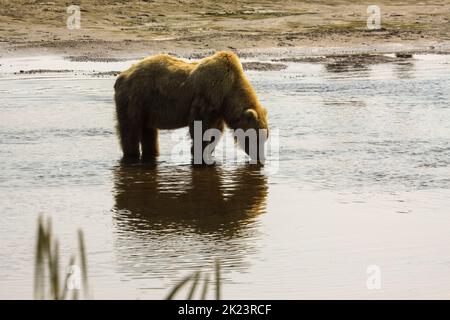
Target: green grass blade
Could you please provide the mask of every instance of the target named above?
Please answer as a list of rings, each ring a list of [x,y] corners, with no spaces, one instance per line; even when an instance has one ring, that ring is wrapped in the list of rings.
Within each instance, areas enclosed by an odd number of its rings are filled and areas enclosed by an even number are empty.
[[[190,275],[186,277],[176,285],[168,295],[166,298],[166,300],[172,300],[175,295],[178,291],[180,289],[190,280],[191,280],[192,276],[193,275]]]
[[[221,286],[220,269],[220,263],[219,259],[216,259],[215,266],[216,285],[216,300],[220,300],[221,296],[220,289],[221,291]]]
[[[69,278],[72,275],[69,273],[67,273],[63,284],[63,288],[61,296],[61,300],[65,300],[67,296],[67,293],[68,289],[67,285]],[[73,265],[74,265],[75,261],[75,257],[73,256],[72,255],[69,261],[69,267]]]
[[[39,216],[38,221],[37,239],[36,242],[35,256],[34,291],[34,299],[43,299],[43,270],[44,272],[43,265],[44,253],[43,249],[44,239],[44,230],[42,220],[42,216]]]
[[[59,291],[59,287],[60,283],[59,278],[59,242],[57,241],[56,240],[53,247],[52,260],[51,266],[52,264],[51,273],[51,279],[52,295],[55,300],[57,300],[60,298]]]
[[[193,297],[197,287],[199,281],[200,275],[200,271],[198,271],[194,274],[193,279],[193,281],[189,294],[187,298],[187,300],[192,300]]]
[[[89,299],[88,275],[87,260],[85,245],[84,239],[84,235],[81,229],[79,229],[78,232],[79,247],[80,253],[81,268],[83,281],[83,285],[84,295],[85,299]]]
[[[209,274],[206,274],[204,280],[204,284],[201,296],[201,300],[206,300],[207,294],[209,283]]]

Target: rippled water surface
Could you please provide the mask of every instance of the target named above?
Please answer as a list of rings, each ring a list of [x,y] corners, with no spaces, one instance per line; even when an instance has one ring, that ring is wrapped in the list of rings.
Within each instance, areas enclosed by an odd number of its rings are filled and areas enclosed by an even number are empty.
[[[450,298],[450,56],[424,55],[402,62],[363,66],[292,63],[283,71],[247,72],[269,114],[271,132],[278,135],[279,153],[271,155],[265,169],[248,164],[242,152],[234,159],[219,160],[217,166],[193,169],[187,152],[174,157],[174,147],[189,147],[186,128],[160,134],[161,156],[156,164],[120,164],[120,151],[114,131],[113,76],[97,76],[98,72],[125,69],[132,62],[96,63],[67,61],[57,57],[0,59],[0,244],[0,298],[32,298],[33,258],[37,216],[44,213],[53,217],[54,228],[62,244],[62,264],[76,248],[76,231],[80,226],[85,232],[88,253],[90,281],[94,298],[163,298],[174,283],[197,268],[210,272],[216,256],[222,261],[224,298]],[[367,290],[367,267],[377,265],[381,272],[381,290]],[[60,69],[68,72],[27,74],[30,69]],[[232,143],[218,148],[218,154],[234,151]]]

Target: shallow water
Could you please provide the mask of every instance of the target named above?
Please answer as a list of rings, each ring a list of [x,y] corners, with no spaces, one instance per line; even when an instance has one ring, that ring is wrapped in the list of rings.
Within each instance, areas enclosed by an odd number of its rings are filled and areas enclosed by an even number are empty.
[[[95,298],[163,298],[174,283],[198,268],[211,272],[214,258],[221,258],[224,279],[223,298],[450,298],[450,56],[424,55],[404,62],[363,66],[290,63],[287,70],[268,72],[247,72],[269,114],[272,137],[279,133],[279,152],[271,155],[264,169],[248,164],[242,152],[234,159],[221,160],[220,155],[235,151],[231,143],[218,148],[218,166],[205,168],[192,168],[188,151],[174,157],[174,146],[190,148],[186,128],[161,134],[161,156],[156,164],[124,165],[119,162],[120,152],[114,130],[113,76],[99,77],[93,73],[127,68],[130,62],[96,63],[67,61],[58,57],[0,59],[0,215],[0,298],[31,298],[33,285],[33,256],[37,217],[41,212],[53,217],[54,229],[62,244],[62,263],[67,263],[71,253],[76,250],[76,231],[79,226],[84,230],[87,244],[91,290]],[[369,265],[379,266],[381,273],[381,290],[369,290],[366,285]],[[33,74],[15,73],[33,69],[66,69],[70,72]]]

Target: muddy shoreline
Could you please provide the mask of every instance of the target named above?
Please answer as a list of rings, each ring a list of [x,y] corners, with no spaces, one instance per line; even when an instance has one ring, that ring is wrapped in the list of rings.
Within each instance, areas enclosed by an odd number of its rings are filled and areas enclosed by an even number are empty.
[[[394,2],[383,0],[376,2],[381,11],[381,24],[378,30],[369,30],[367,26],[367,4],[356,4],[350,1],[339,0],[331,2],[325,0],[298,2],[241,1],[238,6],[234,1],[215,2],[207,0],[199,2],[190,0],[176,1],[155,0],[150,2],[135,0],[120,2],[109,0],[78,3],[80,10],[80,29],[67,28],[68,5],[65,1],[37,2],[24,0],[10,1],[5,0],[0,7],[0,58],[45,55],[58,55],[81,61],[105,62],[120,59],[132,60],[159,53],[168,53],[182,58],[199,59],[221,49],[235,51],[241,58],[252,58],[263,59],[268,57],[291,58],[334,55],[379,54],[403,52],[420,53],[450,53],[450,2],[442,0],[416,2],[408,0]]]
[[[289,67],[289,64],[296,63],[301,63],[320,64],[336,70],[358,69],[365,68],[372,65],[387,64],[393,64],[400,65],[409,64],[416,60],[416,55],[431,54],[433,52],[416,51],[404,51],[400,52],[387,54],[373,53],[347,53],[303,56],[299,55],[293,56],[286,55],[281,57],[277,56],[256,55],[248,56],[242,59],[242,65],[245,71],[256,71],[260,72],[275,71],[281,71]],[[97,58],[85,56],[58,56],[61,61],[80,63],[88,62],[93,63],[101,63],[112,64],[107,70],[80,70],[69,68],[29,68],[17,69],[12,74],[17,75],[61,74],[65,73],[73,73],[76,75],[82,75],[96,77],[115,77],[121,72],[115,63],[119,62],[128,62],[140,59],[144,57],[137,57],[133,59],[117,58]],[[193,58],[192,56],[182,57],[189,59],[198,59],[203,56],[197,55]],[[0,58],[0,66],[5,61]],[[444,55],[450,54],[445,52],[438,53]]]
[[[55,55],[62,56],[70,61],[79,62],[113,62],[129,60],[138,60],[150,55],[164,53],[187,59],[200,59],[210,55],[219,50],[226,50],[235,52],[241,58],[269,59],[291,61],[299,61],[314,62],[328,56],[363,56],[393,54],[450,54],[450,41],[436,41],[430,42],[420,41],[409,43],[382,43],[373,45],[331,46],[300,46],[290,47],[230,48],[224,47],[197,49],[188,46],[182,49],[174,48],[167,50],[160,50],[154,46],[146,46],[143,42],[135,43],[125,42],[121,43],[111,42],[95,42],[76,41],[73,46],[66,47],[64,43],[58,42],[43,44],[30,42],[18,44],[10,43],[0,48],[0,58]],[[254,65],[248,69],[258,69],[258,66]]]

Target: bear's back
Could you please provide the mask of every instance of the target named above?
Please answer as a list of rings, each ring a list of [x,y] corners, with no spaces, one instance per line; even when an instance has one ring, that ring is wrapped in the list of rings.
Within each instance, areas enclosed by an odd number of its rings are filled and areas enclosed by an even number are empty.
[[[170,80],[175,82],[184,81],[195,67],[196,63],[188,63],[168,55],[157,55],[146,58],[135,64],[127,70],[121,73],[126,79],[142,81],[153,81],[161,83],[161,81],[166,82]]]
[[[161,129],[171,129],[186,126],[188,117],[192,92],[186,84],[187,80],[193,69],[195,69],[196,63],[188,63],[176,58],[166,55],[157,55],[146,58],[130,67],[129,69],[121,73],[116,81],[115,90],[116,101],[126,101],[130,113],[141,114],[143,111],[148,122],[155,127]]]

